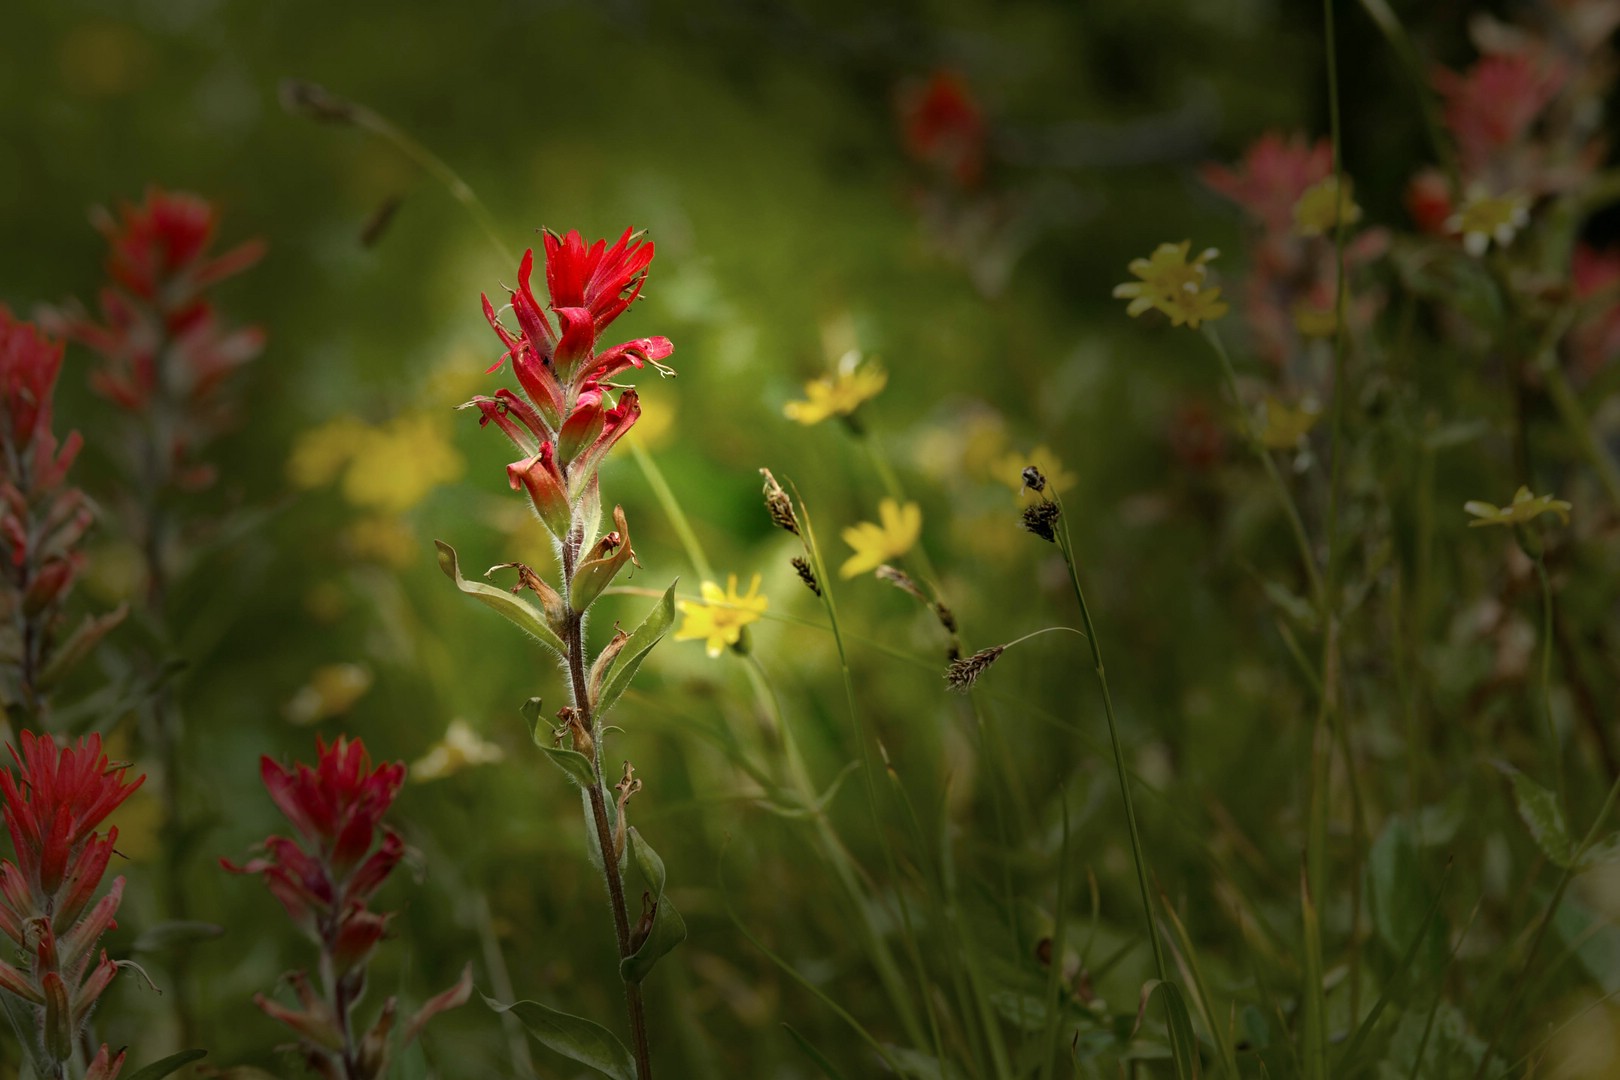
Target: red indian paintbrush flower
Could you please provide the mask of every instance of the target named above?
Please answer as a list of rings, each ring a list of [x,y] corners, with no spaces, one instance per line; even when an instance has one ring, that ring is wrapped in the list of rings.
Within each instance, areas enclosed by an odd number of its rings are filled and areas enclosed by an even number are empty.
[[[154,186],[148,188],[143,203],[134,205],[121,201],[116,215],[99,210],[93,219],[108,241],[107,271],[112,278],[132,294],[168,310],[183,310],[203,289],[250,267],[262,257],[265,246],[261,240],[250,240],[221,255],[209,257],[206,252],[213,239],[218,219],[218,209],[207,200],[189,193],[165,191]]]
[[[321,948],[321,992],[316,991],[303,971],[290,978],[300,1005],[295,1009],[261,994],[253,999],[264,1012],[300,1034],[300,1048],[312,1069],[335,1080],[364,1080],[384,1074],[395,1005],[390,997],[369,1033],[361,1039],[349,1015],[365,986],[365,966],[386,932],[391,915],[370,910],[366,905],[406,852],[400,836],[382,823],[406,775],[402,762],[373,765],[362,741],[341,736],[329,746],[317,736],[317,765],[298,763],[291,771],[267,756],[261,759],[261,777],[273,801],[293,826],[298,839],[272,835],[264,843],[265,855],[240,867],[222,858],[221,865],[231,872],[263,874],[267,887],[299,927]],[[419,1010],[406,1031],[408,1043],[433,1014],[466,1002],[471,990],[470,965],[460,981]]]
[[[83,442],[76,431],[59,443],[52,429],[52,403],[63,354],[62,345],[45,338],[34,325],[14,318],[8,309],[0,304],[0,443],[5,451],[0,476],[0,583],[0,625],[17,638],[1,651],[14,658],[14,684],[5,694],[37,717],[43,706],[40,682],[52,656],[54,631],[61,605],[83,562],[77,546],[94,518],[82,491],[65,485],[65,477]]]
[[[153,447],[168,472],[156,480],[189,489],[208,485],[214,470],[191,460],[199,447],[228,426],[231,414],[218,395],[225,376],[260,354],[265,336],[259,327],[229,327],[206,297],[205,290],[255,264],[264,255],[264,242],[253,239],[219,255],[210,254],[219,215],[215,205],[199,196],[152,187],[141,204],[120,204],[115,213],[99,209],[92,217],[109,244],[106,266],[111,282],[99,292],[100,321],[74,303],[45,314],[47,328],[98,353],[105,363],[91,375],[92,389],[132,414],[149,414],[155,409],[170,415],[161,446]],[[133,456],[145,461],[145,451]]]
[[[480,396],[467,403],[481,411],[481,424],[495,423],[526,457],[507,467],[511,487],[525,489],[544,523],[560,540],[568,534],[579,501],[596,490],[596,475],[604,457],[641,415],[635,389],[609,381],[623,371],[650,364],[663,375],[674,373],[660,362],[674,351],[669,339],[660,336],[637,339],[597,352],[598,336],[639,297],[655,247],[628,229],[611,248],[604,239],[588,246],[576,230],[560,237],[548,231],[544,235],[550,318],[532,291],[533,251],[524,252],[510,306],[520,329],[516,336],[503,324],[487,296],[482,297],[485,315],[507,350],[488,371],[493,374],[510,358],[523,395],[502,388],[494,397]]]
[[[127,765],[109,763],[97,734],[66,748],[26,731],[21,734],[21,754],[10,748],[19,775],[0,767],[0,791],[5,822],[14,844],[16,861],[0,861],[0,930],[12,939],[22,960],[17,967],[0,960],[0,988],[19,998],[35,1011],[40,1042],[31,1050],[56,1067],[73,1056],[76,1033],[120,966],[94,947],[103,933],[113,926],[125,879],[115,878],[108,893],[92,907],[88,906],[102,879],[118,835],[115,826],[100,835],[95,829],[143,783],[144,776],[126,783]],[[107,1080],[114,1076],[123,1056],[109,1063],[104,1047],[95,1064]]]
[[[1200,177],[1207,186],[1240,206],[1272,233],[1287,233],[1292,228],[1294,208],[1306,191],[1333,173],[1332,150],[1329,141],[1321,138],[1313,144],[1303,135],[1268,132],[1250,144],[1237,168],[1230,168],[1212,162],[1200,168]]]
[[[940,71],[933,74],[925,88],[904,97],[901,103],[902,132],[907,152],[917,161],[940,170],[962,188],[971,188],[977,185],[983,174],[987,136],[987,125],[984,112],[961,77],[953,72]]]

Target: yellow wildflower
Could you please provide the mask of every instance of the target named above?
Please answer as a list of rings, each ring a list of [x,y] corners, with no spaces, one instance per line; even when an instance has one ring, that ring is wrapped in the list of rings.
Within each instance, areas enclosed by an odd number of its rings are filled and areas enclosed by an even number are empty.
[[[1481,501],[1468,501],[1464,506],[1465,511],[1478,519],[1469,523],[1471,528],[1494,525],[1512,526],[1529,523],[1543,513],[1554,513],[1567,525],[1572,504],[1549,495],[1534,496],[1527,487],[1521,486],[1508,506],[1500,507]]]
[[[1297,331],[1305,337],[1318,338],[1329,338],[1335,335],[1337,328],[1337,316],[1335,308],[1331,302],[1327,307],[1319,307],[1310,300],[1302,299],[1294,304],[1291,311],[1292,320]]]
[[[1215,248],[1205,249],[1189,263],[1190,240],[1179,244],[1161,243],[1149,258],[1132,260],[1128,268],[1142,280],[1118,285],[1113,291],[1114,298],[1130,299],[1126,314],[1135,317],[1154,307],[1169,316],[1174,326],[1186,325],[1196,329],[1202,321],[1219,318],[1228,311],[1228,305],[1219,300],[1220,288],[1206,287],[1208,262],[1219,254]]]
[[[1260,433],[1261,442],[1268,448],[1279,450],[1292,450],[1299,446],[1321,415],[1321,408],[1316,402],[1308,400],[1295,407],[1291,407],[1274,397],[1267,397],[1264,408],[1264,424]]]
[[[396,417],[384,426],[369,429],[345,472],[342,487],[345,498],[354,505],[401,512],[417,504],[437,485],[456,479],[462,473],[463,461],[449,441],[448,421],[423,413],[408,413]]]
[[[737,575],[731,574],[724,592],[716,583],[705,581],[701,585],[702,602],[679,600],[676,605],[685,619],[675,634],[675,640],[704,640],[709,657],[718,657],[725,647],[737,644],[743,627],[760,619],[768,604],[768,597],[758,594],[762,578],[756,573],[746,596],[737,593]]]
[[[302,725],[309,725],[347,712],[371,687],[374,678],[368,668],[353,663],[337,663],[322,666],[313,672],[308,683],[297,691],[284,707],[284,714],[291,723]]]
[[[365,437],[368,427],[354,416],[341,416],[303,433],[296,439],[288,465],[289,480],[298,488],[309,489],[333,483],[354,456]]]
[[[1033,464],[1046,479],[1046,492],[1061,494],[1073,487],[1077,477],[1065,470],[1061,462],[1044,443],[1027,453],[1009,452],[1002,455],[995,468],[995,477],[1020,494],[1032,494],[1023,482],[1023,469]]]
[[[355,557],[384,565],[403,568],[423,555],[425,549],[418,542],[416,535],[403,519],[389,515],[376,515],[358,518],[347,525],[343,532],[344,547]]]
[[[382,426],[371,426],[352,416],[339,417],[306,433],[298,439],[288,464],[289,479],[300,488],[320,487],[340,479],[344,497],[353,505],[398,513],[417,505],[434,487],[460,476],[463,461],[450,442],[447,420],[422,412],[400,414]]]
[[[840,575],[847,579],[877,568],[881,564],[905,554],[919,540],[921,527],[921,510],[917,504],[908,502],[903,507],[891,498],[884,498],[879,505],[880,524],[862,522],[842,530],[842,539],[856,552],[841,566]]]
[[[784,415],[804,425],[815,424],[836,415],[849,416],[862,404],[882,391],[887,381],[887,373],[875,363],[863,362],[858,351],[847,352],[833,374],[811,381],[805,385],[806,400],[788,402],[784,407]]]
[[[1468,192],[1460,209],[1444,222],[1448,233],[1462,235],[1465,250],[1471,255],[1478,257],[1483,255],[1493,240],[1501,247],[1510,243],[1518,231],[1529,222],[1528,200],[1520,195],[1487,196],[1482,189],[1474,188]]]
[[[1304,238],[1329,235],[1336,231],[1340,214],[1346,226],[1355,224],[1362,215],[1361,208],[1354,202],[1351,183],[1347,178],[1341,195],[1337,177],[1331,175],[1308,188],[1295,204],[1293,210],[1295,233]]]
[[[424,756],[410,765],[408,775],[412,781],[428,781],[447,777],[471,767],[499,762],[505,758],[504,750],[498,745],[483,739],[465,719],[457,718],[451,721],[442,739],[428,750]]]

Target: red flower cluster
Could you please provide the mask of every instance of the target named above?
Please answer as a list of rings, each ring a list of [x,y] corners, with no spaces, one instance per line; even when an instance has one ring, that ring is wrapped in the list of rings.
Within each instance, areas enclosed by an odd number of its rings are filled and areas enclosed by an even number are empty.
[[[19,998],[36,1012],[40,1044],[32,1049],[57,1067],[72,1058],[76,1034],[103,991],[117,974],[118,965],[94,947],[103,933],[113,926],[125,880],[118,876],[104,898],[89,908],[115,846],[116,827],[100,835],[95,830],[145,779],[124,782],[127,766],[109,764],[96,734],[68,749],[25,731],[21,736],[22,754],[10,750],[20,775],[0,767],[0,794],[5,822],[14,844],[17,862],[0,861],[0,930],[12,939],[23,961],[19,968],[0,960],[0,988]],[[104,1046],[93,1064],[91,1075],[111,1080],[123,1060],[122,1052],[110,1061]]]
[[[83,562],[77,546],[94,518],[81,491],[65,485],[65,477],[83,442],[76,431],[59,444],[52,428],[53,396],[63,354],[61,345],[47,340],[33,325],[16,319],[0,304],[0,440],[5,448],[4,471],[0,476],[0,542],[5,549],[0,607],[7,626],[22,626],[13,652],[19,659],[19,685],[15,696],[37,712],[36,683],[48,656],[52,627],[69,587]]]
[[[204,294],[209,287],[256,264],[265,251],[262,241],[252,240],[219,255],[208,255],[218,221],[217,207],[199,196],[153,188],[140,205],[120,204],[116,215],[100,210],[95,222],[108,240],[107,273],[113,281],[100,292],[100,323],[75,307],[50,315],[50,328],[102,355],[104,366],[92,375],[92,387],[129,412],[144,413],[158,397],[178,409],[183,420],[167,448],[175,477],[183,486],[200,487],[211,481],[212,470],[188,461],[193,453],[225,425],[229,413],[216,398],[224,377],[259,354],[265,337],[259,327],[230,328]]]
[[[959,76],[946,70],[935,73],[920,91],[902,97],[900,110],[904,146],[913,159],[938,170],[962,188],[976,187],[983,175],[987,134],[987,125],[983,111]]]
[[[467,403],[481,410],[481,425],[495,422],[526,457],[507,467],[512,488],[524,487],[544,524],[561,541],[569,537],[581,499],[597,500],[597,472],[606,454],[637,420],[640,410],[635,389],[609,381],[624,370],[650,363],[663,374],[674,373],[659,362],[674,350],[665,336],[637,339],[597,352],[598,336],[639,297],[655,248],[628,229],[610,249],[603,239],[588,247],[578,232],[544,234],[547,284],[555,328],[532,291],[533,251],[524,252],[510,305],[520,329],[516,337],[504,326],[487,296],[482,298],[485,315],[507,350],[488,371],[497,372],[509,357],[524,395],[502,388],[494,397],[480,396]]]
[[[383,1075],[396,1008],[391,997],[363,1039],[357,1040],[349,1015],[365,986],[365,965],[385,933],[391,915],[368,909],[372,896],[403,857],[406,847],[397,833],[381,824],[406,775],[403,763],[385,763],[374,768],[362,741],[341,737],[329,746],[317,736],[318,761],[314,769],[300,762],[290,771],[267,756],[261,759],[261,776],[269,795],[297,832],[297,840],[273,835],[264,842],[266,856],[238,866],[223,858],[220,863],[230,872],[263,874],[267,887],[299,927],[320,947],[323,993],[318,993],[302,971],[290,976],[300,1006],[292,1009],[260,993],[253,1000],[265,1013],[298,1032],[306,1060],[320,1075],[349,1080]],[[408,1042],[432,1014],[465,1002],[471,991],[470,968],[461,981],[419,1011],[406,1030]]]
[[[1251,144],[1237,168],[1206,163],[1199,174],[1208,187],[1239,205],[1257,228],[1244,308],[1256,353],[1287,372],[1303,358],[1309,340],[1334,334],[1337,270],[1333,230],[1301,230],[1300,211],[1308,192],[1324,196],[1331,221],[1333,199],[1333,171],[1331,147],[1327,140],[1310,141],[1302,135],[1285,136],[1271,131]],[[1387,235],[1381,230],[1368,230],[1350,239],[1346,249],[1347,268],[1353,269],[1377,257],[1388,247]],[[1352,327],[1372,317],[1375,299],[1363,293],[1362,302],[1350,310]]]
[[[314,769],[300,762],[291,772],[267,756],[261,758],[261,778],[273,801],[298,832],[299,840],[273,835],[263,843],[268,856],[239,867],[221,860],[232,872],[263,873],[268,888],[295,922],[316,943],[330,949],[340,976],[365,963],[386,929],[387,916],[366,909],[371,896],[404,855],[404,844],[396,832],[379,826],[406,775],[403,763],[382,764],[373,771],[364,744],[341,737],[328,747],[317,737],[318,763]]]

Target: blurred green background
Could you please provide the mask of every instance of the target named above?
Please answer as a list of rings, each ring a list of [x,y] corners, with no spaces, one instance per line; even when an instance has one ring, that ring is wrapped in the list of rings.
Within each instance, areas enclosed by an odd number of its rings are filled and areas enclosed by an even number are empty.
[[[1229,159],[1266,128],[1327,131],[1318,8],[1285,0],[968,3],[377,3],[13,0],[0,56],[0,299],[20,311],[95,292],[103,248],[85,213],[160,184],[217,200],[225,244],[262,235],[269,257],[218,291],[232,318],[266,327],[269,347],[239,378],[240,425],[212,451],[222,479],[196,506],[225,529],[173,596],[193,801],[192,914],[226,929],[191,951],[209,1063],[282,1069],[283,1032],[248,999],[312,957],[259,884],[215,869],[281,826],[258,782],[257,756],[312,758],[314,731],[361,735],[377,757],[418,762],[458,717],[505,751],[505,761],[406,786],[393,818],[421,856],[378,900],[401,911],[372,988],[421,1001],[473,959],[480,990],[501,996],[489,950],[498,947],[513,991],[620,1027],[607,906],[585,857],[577,797],[532,748],[516,707],[530,695],[563,704],[560,675],[502,621],[456,594],[436,568],[431,539],[453,542],[469,572],[516,559],[550,570],[549,548],[502,471],[513,452],[454,405],[504,384],[481,373],[499,354],[478,294],[498,295],[540,226],[593,238],[644,227],[658,249],[644,297],[613,331],[670,337],[676,379],[640,372],[644,438],[719,576],[763,574],[771,615],[825,623],[786,561],[796,550],[762,512],[759,466],[798,486],[836,566],[839,528],[874,516],[883,488],[864,444],[835,422],[804,428],[781,409],[852,347],[883,364],[890,384],[860,419],[925,515],[923,541],[970,651],[1077,618],[1057,554],[1018,528],[1017,459],[1042,446],[1073,480],[1064,495],[1137,771],[1154,863],[1224,986],[1253,987],[1242,939],[1211,903],[1230,872],[1279,927],[1294,919],[1310,708],[1261,587],[1292,555],[1236,435],[1217,424],[1219,372],[1194,334],[1128,321],[1110,292],[1128,261],[1167,239],[1221,246],[1229,275],[1243,266],[1238,216],[1192,177],[1199,161]],[[631,819],[663,856],[692,936],[648,982],[655,1053],[665,1077],[813,1076],[782,1020],[858,1077],[875,1068],[835,1017],[741,937],[724,908],[886,1040],[902,1040],[801,822],[769,812],[735,760],[773,752],[746,662],[667,640],[617,713],[614,749],[646,782]],[[1000,888],[1050,910],[1065,802],[1072,830],[1071,908],[1109,1012],[1129,1015],[1149,964],[1144,948],[1102,963],[1141,934],[1118,798],[1083,643],[1055,634],[1008,654],[982,685],[984,717],[1008,748],[1023,815],[998,825],[971,712],[943,690],[944,635],[912,598],[868,578],[832,584],[845,611],[857,705],[880,732],[927,831],[956,852],[969,938],[979,934],[1004,994],[1040,994],[1045,972],[996,914]],[[1347,158],[1370,219],[1401,225],[1400,187],[1425,155],[1407,84],[1370,23],[1352,6],[1342,17]],[[826,630],[772,618],[750,628],[752,655],[823,787],[854,757],[836,653]],[[900,107],[938,69],[958,72],[986,111],[990,132],[985,183],[961,197],[904,152]],[[642,566],[629,586],[694,594],[700,579],[641,470],[621,451],[603,474],[604,501],[626,506]],[[294,76],[371,107],[453,167],[485,207],[497,235],[396,146],[352,127],[324,126],[281,108],[277,85]],[[447,1077],[522,1075],[510,1033],[476,1000],[430,1028],[426,1056]],[[109,480],[108,407],[84,388],[90,357],[70,349],[57,425],[86,433],[78,480],[94,493]],[[105,1037],[153,1057],[173,1040],[165,1000],[125,976],[97,1014]],[[109,948],[120,956],[157,912],[136,802],[121,821],[133,894]],[[886,896],[861,782],[851,777],[828,811]],[[1424,4],[1413,27],[1436,59],[1462,63],[1461,4]],[[86,595],[104,605],[129,592],[116,525],[106,525]],[[1491,443],[1443,483],[1448,501],[1493,496],[1502,449]],[[1371,772],[1398,738],[1392,703],[1367,702]],[[356,449],[325,458],[309,433],[347,416]],[[604,599],[595,631],[639,620],[649,598]],[[1440,559],[1435,588],[1478,588],[1487,572]],[[1513,811],[1479,812],[1473,863]],[[539,1076],[576,1076],[567,1062],[534,1048]],[[385,231],[364,237],[380,208],[398,200]],[[1467,531],[1446,517],[1443,548]],[[161,986],[166,958],[144,957]]]

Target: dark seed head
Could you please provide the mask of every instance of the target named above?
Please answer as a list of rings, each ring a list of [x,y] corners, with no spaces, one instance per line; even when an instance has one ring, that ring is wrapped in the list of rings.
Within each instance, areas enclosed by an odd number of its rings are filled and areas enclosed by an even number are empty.
[[[1023,526],[1026,530],[1049,542],[1055,542],[1055,534],[1054,527],[1061,514],[1058,504],[1048,500],[1042,500],[1026,507],[1022,512],[1021,518]]]
[[[1007,647],[1003,645],[998,645],[978,652],[966,658],[954,660],[948,665],[945,677],[950,689],[964,693],[971,689],[977,680],[1000,656]]]

